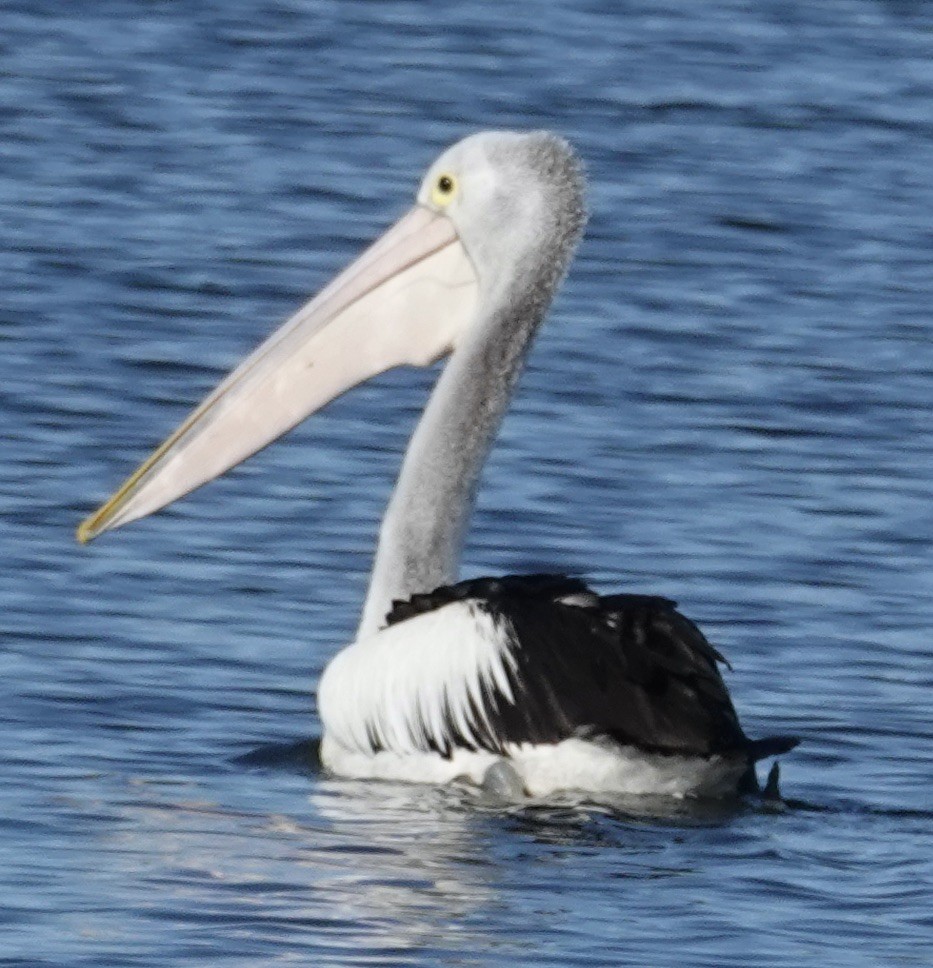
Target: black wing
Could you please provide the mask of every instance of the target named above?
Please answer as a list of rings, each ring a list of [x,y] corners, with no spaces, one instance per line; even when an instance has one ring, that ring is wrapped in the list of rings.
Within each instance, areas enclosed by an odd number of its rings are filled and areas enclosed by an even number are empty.
[[[605,736],[650,752],[704,756],[741,751],[753,759],[790,749],[797,741],[784,736],[753,742],[745,736],[717,664],[726,661],[692,622],[679,613],[669,599],[639,595],[598,596],[578,579],[548,575],[469,580],[395,603],[387,624],[394,624],[454,602],[469,602],[491,616],[510,655],[509,676],[515,703],[494,689],[483,694],[488,729],[469,739],[451,734],[452,745],[500,750],[508,743],[553,743],[577,735]]]

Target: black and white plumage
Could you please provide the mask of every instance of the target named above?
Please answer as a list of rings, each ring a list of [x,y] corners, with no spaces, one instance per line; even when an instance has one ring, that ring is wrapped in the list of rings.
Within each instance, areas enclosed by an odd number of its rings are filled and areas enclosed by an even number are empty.
[[[411,211],[232,372],[78,532],[81,541],[151,513],[229,469],[349,388],[394,365],[423,365],[450,354],[409,446],[384,520],[357,638],[328,664],[318,689],[323,762],[339,775],[444,782],[463,775],[478,781],[507,760],[526,792],[544,795],[563,788],[612,793],[728,794],[739,789],[755,759],[789,750],[796,741],[785,736],[752,742],[745,737],[716,663],[723,659],[667,599],[632,595],[598,596],[577,579],[543,575],[457,582],[463,541],[480,474],[530,347],[570,260],[585,223],[584,180],[579,162],[567,143],[549,133],[473,135],[449,149],[428,170]]]
[[[407,766],[440,781],[466,775],[479,781],[499,756],[516,763],[527,792],[544,795],[563,788],[575,766],[585,768],[589,792],[654,793],[720,795],[754,780],[750,769],[756,760],[788,751],[797,741],[785,735],[752,742],[744,735],[717,664],[726,660],[668,598],[631,594],[598,596],[579,580],[554,574],[468,580],[394,603],[383,633],[343,651],[328,668],[321,686],[322,717],[331,724],[330,754],[348,774],[397,776]],[[340,696],[336,709],[325,706]],[[445,661],[453,653],[461,663]]]
[[[676,611],[675,603],[665,598],[630,594],[597,596],[580,580],[554,575],[538,575],[469,580],[397,603],[387,618],[389,626],[454,603],[471,606],[490,616],[506,653],[507,694],[493,690],[482,696],[491,728],[476,737],[452,736],[438,751],[448,756],[453,746],[472,746],[502,752],[507,744],[554,743],[583,733],[597,735],[651,752],[703,756],[749,749],[716,663],[725,661],[694,624]]]

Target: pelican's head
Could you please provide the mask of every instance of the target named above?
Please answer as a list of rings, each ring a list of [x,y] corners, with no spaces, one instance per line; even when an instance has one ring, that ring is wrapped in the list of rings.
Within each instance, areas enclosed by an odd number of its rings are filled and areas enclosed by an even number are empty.
[[[470,332],[480,304],[527,297],[545,307],[566,267],[584,223],[583,180],[578,160],[566,141],[541,131],[524,134],[503,132],[475,134],[451,147],[430,167],[419,189],[416,205],[365,253],[284,324],[232,372],[97,512],[80,524],[77,538],[85,543],[105,531],[153,513],[238,464],[350,388],[383,371],[401,365],[427,365],[452,351]]]
[[[566,140],[544,131],[528,133],[486,132],[467,137],[444,152],[429,168],[421,184],[416,203],[450,219],[477,274],[484,296],[495,298],[502,289],[541,284],[543,273],[551,289],[563,274],[585,222],[584,183],[580,162]]]

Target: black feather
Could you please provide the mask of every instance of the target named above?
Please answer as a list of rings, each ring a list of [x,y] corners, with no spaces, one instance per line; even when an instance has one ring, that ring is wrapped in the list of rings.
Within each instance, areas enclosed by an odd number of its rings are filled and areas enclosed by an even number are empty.
[[[475,741],[462,736],[451,726],[450,745],[501,752],[508,743],[554,743],[575,736],[601,736],[648,752],[708,757],[716,754],[745,756],[749,762],[788,751],[798,743],[794,737],[774,737],[752,741],[745,736],[717,664],[727,661],[668,598],[632,594],[596,595],[579,579],[554,574],[471,579],[394,603],[386,621],[390,626],[455,602],[469,602],[492,617],[514,662],[508,671],[515,703],[493,688],[483,691],[484,716],[473,716],[474,723],[489,722],[489,729],[479,728]]]

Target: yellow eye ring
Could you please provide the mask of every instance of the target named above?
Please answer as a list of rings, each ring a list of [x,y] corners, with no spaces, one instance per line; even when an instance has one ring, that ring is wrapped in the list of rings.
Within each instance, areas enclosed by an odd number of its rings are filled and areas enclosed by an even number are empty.
[[[456,177],[449,173],[441,173],[435,181],[431,197],[434,204],[440,207],[444,207],[450,203],[457,193],[458,189],[458,185]]]

